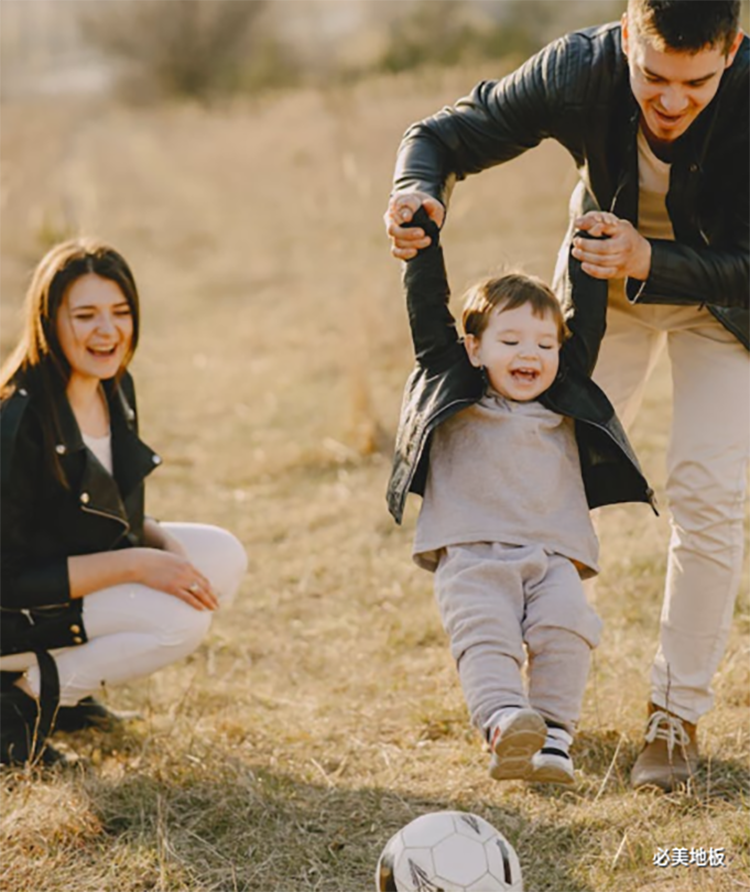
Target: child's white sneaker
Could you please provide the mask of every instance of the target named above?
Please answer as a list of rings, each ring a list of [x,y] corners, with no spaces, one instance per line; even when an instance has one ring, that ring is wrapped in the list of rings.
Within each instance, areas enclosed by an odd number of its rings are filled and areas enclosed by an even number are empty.
[[[531,708],[513,708],[499,711],[488,723],[487,735],[492,755],[489,771],[490,776],[495,780],[518,779],[528,779],[532,769],[532,757],[545,743],[547,728],[543,718]]]
[[[573,763],[568,751],[573,739],[571,734],[562,728],[552,726],[547,728],[546,739],[542,748],[531,757],[531,771],[526,780],[534,783],[573,784],[575,780]]]

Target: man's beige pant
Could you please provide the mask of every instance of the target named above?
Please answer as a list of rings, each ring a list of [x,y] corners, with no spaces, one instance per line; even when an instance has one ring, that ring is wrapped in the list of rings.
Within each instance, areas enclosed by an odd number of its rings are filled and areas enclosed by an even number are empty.
[[[628,427],[638,413],[646,383],[665,344],[671,361],[674,409],[667,459],[667,494],[672,532],[661,621],[661,636],[651,675],[653,702],[693,722],[712,707],[711,681],[725,650],[740,580],[743,542],[743,518],[750,433],[750,361],[746,349],[704,308],[661,305],[629,304],[624,296],[614,295],[607,312],[607,330],[593,377],[611,399],[621,420]]]

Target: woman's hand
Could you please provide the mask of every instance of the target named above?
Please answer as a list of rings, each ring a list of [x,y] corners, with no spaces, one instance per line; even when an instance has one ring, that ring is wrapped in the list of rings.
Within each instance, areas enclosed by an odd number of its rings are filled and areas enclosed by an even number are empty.
[[[129,554],[134,570],[133,577],[135,581],[177,597],[197,610],[215,610],[218,606],[218,601],[207,578],[189,562],[184,554],[162,549],[144,547],[130,549]]]

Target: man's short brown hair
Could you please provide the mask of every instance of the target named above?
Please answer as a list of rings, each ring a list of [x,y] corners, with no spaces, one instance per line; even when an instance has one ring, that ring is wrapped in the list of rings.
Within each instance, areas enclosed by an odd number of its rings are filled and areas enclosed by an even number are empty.
[[[554,293],[541,279],[521,273],[514,272],[481,281],[472,287],[465,296],[462,323],[465,334],[480,337],[488,325],[490,316],[494,311],[502,312],[514,309],[528,303],[531,307],[533,315],[539,318],[551,315],[557,325],[559,341],[562,345],[568,334],[560,305]]]
[[[691,53],[696,53],[708,47],[717,47],[728,53],[739,30],[740,0],[628,0],[627,13],[630,27],[649,40],[658,51],[670,50]]]

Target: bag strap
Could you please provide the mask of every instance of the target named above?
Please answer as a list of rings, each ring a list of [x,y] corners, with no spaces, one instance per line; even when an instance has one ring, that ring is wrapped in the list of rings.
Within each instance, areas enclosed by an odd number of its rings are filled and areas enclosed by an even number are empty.
[[[40,685],[39,710],[36,722],[35,733],[36,744],[34,749],[40,753],[54,728],[54,724],[59,706],[60,694],[59,674],[55,660],[47,651],[37,649],[35,653],[40,671]]]

